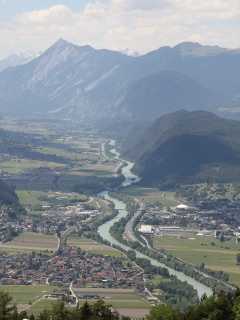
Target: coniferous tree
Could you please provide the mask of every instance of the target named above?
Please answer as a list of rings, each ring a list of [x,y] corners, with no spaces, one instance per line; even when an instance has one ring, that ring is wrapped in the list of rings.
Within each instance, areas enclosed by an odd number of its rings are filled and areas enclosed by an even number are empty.
[[[9,294],[4,292],[0,292],[0,319],[3,320],[9,320],[14,319],[14,318],[16,315],[16,306],[13,304],[12,299],[9,295]]]

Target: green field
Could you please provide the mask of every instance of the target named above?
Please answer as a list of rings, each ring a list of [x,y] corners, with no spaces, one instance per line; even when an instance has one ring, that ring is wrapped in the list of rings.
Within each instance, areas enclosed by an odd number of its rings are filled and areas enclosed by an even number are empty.
[[[105,300],[105,302],[111,305],[115,308],[137,309],[146,309],[150,308],[150,305],[144,298],[137,294],[134,290],[130,289],[106,289],[100,288],[96,289],[92,288],[83,288],[81,289],[76,289],[74,290],[76,294],[85,294],[94,293],[98,295]],[[84,303],[84,300],[80,300],[80,302]]]
[[[151,306],[144,298],[140,296],[132,290],[124,289],[104,289],[100,288],[98,289],[94,289],[88,288],[90,289],[74,289],[75,293],[86,293],[84,294],[92,293],[96,293],[101,297],[105,297],[105,302],[110,305],[114,308],[119,309],[129,310],[130,313],[136,310],[137,313],[143,313],[143,312],[147,313]],[[57,301],[43,299],[38,301],[32,305],[31,310],[34,314],[38,314],[45,309],[50,310]],[[81,305],[87,301],[83,299],[79,301],[80,305]],[[96,300],[90,300],[87,302],[92,303],[96,302]]]
[[[13,240],[7,243],[1,244],[0,245],[0,249],[1,251],[5,251],[11,253],[19,252],[40,251],[52,251],[56,250],[57,244],[57,240],[55,236],[29,232],[24,232],[17,237]]]
[[[83,239],[76,237],[70,237],[68,241],[68,245],[78,247],[85,251],[92,252],[90,253],[97,254],[107,256],[118,257],[123,255],[120,251],[116,249],[106,245],[98,243],[92,240],[88,239]]]
[[[57,287],[44,285],[29,286],[15,285],[2,285],[1,284],[0,289],[2,291],[8,292],[13,299],[14,303],[18,304],[16,305],[23,304],[27,304],[32,303],[40,298],[44,295],[48,293],[50,293],[57,289]]]
[[[240,245],[237,245],[234,240],[222,242],[214,238],[210,237],[196,237],[192,239],[184,239],[168,236],[163,237],[154,237],[154,248],[163,248],[167,250],[174,255],[186,261],[195,265],[199,265],[203,263],[209,268],[213,270],[219,270],[227,272],[230,276],[230,281],[235,284],[240,285],[240,266],[236,265],[236,256],[240,251]]]
[[[69,151],[63,144],[62,147],[64,148],[60,148],[46,147],[34,148],[34,150],[43,154],[51,155],[55,155],[59,157],[65,158],[67,160],[72,160],[77,161],[81,160],[82,157],[81,154],[73,151]]]
[[[34,315],[38,315],[40,313],[44,310],[51,310],[53,307],[57,302],[58,301],[52,300],[42,299],[38,301],[32,305],[29,313],[33,313]]]
[[[179,200],[176,196],[176,192],[162,192],[155,188],[146,188],[134,187],[130,187],[124,192],[129,196],[133,196],[138,198],[142,200],[147,204],[158,204],[164,207],[171,207],[175,206],[179,204]]]
[[[30,214],[35,214],[34,210],[40,212],[38,211],[43,209],[42,206],[49,205],[68,205],[72,203],[81,202],[85,202],[89,200],[89,199],[86,195],[75,193],[53,192],[32,191],[28,190],[17,190],[17,194],[19,198],[21,204],[25,207],[30,209]]]
[[[0,162],[0,170],[10,174],[20,174],[30,170],[42,168],[57,169],[61,169],[65,167],[65,165],[59,163],[43,161],[24,159],[11,159],[7,161]]]

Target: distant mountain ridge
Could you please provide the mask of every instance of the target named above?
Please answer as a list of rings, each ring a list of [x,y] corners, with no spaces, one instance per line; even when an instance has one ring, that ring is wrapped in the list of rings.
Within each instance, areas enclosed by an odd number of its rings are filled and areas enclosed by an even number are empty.
[[[0,60],[0,72],[10,67],[14,67],[25,64],[36,58],[37,55],[32,53],[20,53],[18,54],[13,54],[5,58]]]
[[[128,113],[130,118],[141,121],[143,119],[155,120],[163,113],[176,111],[184,108],[188,110],[196,110],[196,108],[204,110],[214,110],[214,107],[224,101],[225,97],[220,94],[218,95],[214,92],[204,87],[191,78],[183,74],[173,71],[161,71],[161,72],[148,76],[135,82],[128,89],[124,100],[119,108],[127,114]]]
[[[211,179],[214,181],[240,181],[240,170],[239,166],[240,156],[240,122],[221,118],[209,112],[199,111],[190,112],[186,111],[180,111],[162,116],[135,141],[128,145],[126,154],[137,162],[135,169],[142,177],[144,182],[148,184],[160,184],[164,182],[187,183],[205,181]]]
[[[69,118],[78,119],[131,119],[146,120],[180,108],[195,110],[203,109],[216,111],[220,108],[233,107],[237,108],[240,101],[239,82],[238,70],[240,66],[240,52],[229,50],[215,46],[204,46],[194,43],[183,43],[173,47],[164,47],[141,56],[134,57],[118,52],[104,49],[98,50],[88,46],[78,46],[61,39],[37,58],[24,65],[14,67],[0,72],[0,112],[4,114]],[[173,100],[171,92],[176,91],[176,98],[179,102]],[[181,91],[190,93],[181,97]],[[142,92],[146,92],[145,100],[142,99]]]

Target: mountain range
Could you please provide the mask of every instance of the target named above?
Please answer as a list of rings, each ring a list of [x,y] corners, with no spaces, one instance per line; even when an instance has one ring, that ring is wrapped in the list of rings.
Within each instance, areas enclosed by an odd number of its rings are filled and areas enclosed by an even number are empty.
[[[240,160],[240,122],[221,118],[212,113],[204,111],[193,111],[191,112],[182,110],[162,116],[157,120],[147,129],[132,141],[125,146],[125,155],[136,162],[135,170],[143,179],[143,183],[157,185],[161,183],[182,183],[205,182],[209,180],[220,182],[240,181],[240,170],[239,166]]]
[[[226,112],[238,111],[240,95],[238,70],[240,66],[240,51],[226,49],[215,46],[203,46],[197,43],[182,43],[174,47],[164,47],[141,56],[134,57],[118,52],[104,49],[98,50],[88,46],[77,46],[60,38],[53,46],[36,58],[23,65],[13,67],[0,71],[0,113],[24,116],[58,117],[63,118],[99,120],[113,120],[117,119],[140,121],[153,120],[165,113],[181,109],[194,110],[202,109],[217,112],[222,109]]]
[[[0,72],[8,68],[13,67],[14,67],[25,64],[36,58],[37,55],[32,53],[20,53],[16,54],[13,54],[4,58],[0,60]]]

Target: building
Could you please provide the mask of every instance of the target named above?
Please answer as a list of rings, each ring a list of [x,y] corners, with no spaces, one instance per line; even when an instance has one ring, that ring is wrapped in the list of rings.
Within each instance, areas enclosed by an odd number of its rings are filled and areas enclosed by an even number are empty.
[[[154,229],[152,225],[148,225],[142,224],[139,228],[139,232],[145,234],[152,234],[154,233]]]

